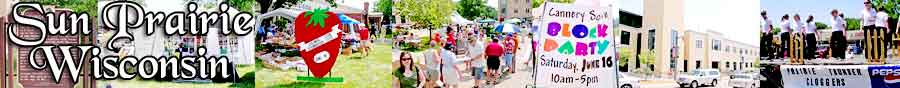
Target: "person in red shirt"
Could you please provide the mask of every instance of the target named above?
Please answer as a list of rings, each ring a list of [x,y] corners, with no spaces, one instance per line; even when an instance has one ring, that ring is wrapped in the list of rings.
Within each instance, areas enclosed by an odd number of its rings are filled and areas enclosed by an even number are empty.
[[[486,54],[488,58],[487,59],[487,64],[488,68],[487,72],[490,73],[487,75],[488,77],[487,83],[489,84],[496,81],[496,80],[495,76],[500,65],[500,58],[504,53],[505,52],[503,46],[501,46],[498,40],[499,39],[492,39],[492,41],[487,47],[485,51]]]
[[[448,43],[454,46],[456,45],[455,37],[454,36],[454,32],[452,28],[453,27],[447,27],[447,32],[446,30],[447,38],[447,43]]]
[[[369,30],[366,28],[361,28],[358,30],[357,31],[360,38],[361,45],[361,47],[362,45],[361,50],[364,55],[364,56],[368,56],[368,52],[370,47],[370,42],[372,41],[369,41]]]

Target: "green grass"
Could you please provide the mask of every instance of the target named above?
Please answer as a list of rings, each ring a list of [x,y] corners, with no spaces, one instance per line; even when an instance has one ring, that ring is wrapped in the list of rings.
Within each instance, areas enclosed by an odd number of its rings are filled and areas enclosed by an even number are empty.
[[[376,44],[370,52],[369,56],[364,56],[360,53],[355,53],[348,56],[340,56],[334,67],[328,77],[342,77],[345,81],[336,83],[328,83],[308,82],[297,80],[297,76],[312,76],[305,72],[300,72],[292,70],[282,70],[261,68],[257,70],[256,77],[255,86],[261,88],[293,88],[297,87],[312,88],[386,88],[390,87],[391,83],[390,69],[391,59],[390,57],[392,54],[390,45],[384,44]]]

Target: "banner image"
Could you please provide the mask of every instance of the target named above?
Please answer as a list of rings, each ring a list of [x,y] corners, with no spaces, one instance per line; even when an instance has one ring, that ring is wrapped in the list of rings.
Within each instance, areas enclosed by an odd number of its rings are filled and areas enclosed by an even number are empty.
[[[549,86],[570,88],[583,87],[616,88],[616,62],[614,58],[613,38],[612,33],[613,17],[610,16],[618,10],[612,6],[612,1],[606,0],[601,0],[599,5],[573,5],[553,3],[546,3],[539,28],[535,38],[538,42],[536,52],[538,52],[538,57],[535,75],[536,87],[544,87]]]
[[[835,87],[874,88],[895,88],[900,87],[900,70],[900,65],[859,65],[837,66],[834,65],[830,66],[804,65],[785,65],[781,67],[781,72],[783,76],[784,84],[786,88],[802,88],[825,87]]]
[[[827,87],[866,87],[870,86],[870,77],[867,69],[871,66],[863,65],[835,66],[807,65],[781,65],[781,71],[784,82],[784,88],[804,88]]]

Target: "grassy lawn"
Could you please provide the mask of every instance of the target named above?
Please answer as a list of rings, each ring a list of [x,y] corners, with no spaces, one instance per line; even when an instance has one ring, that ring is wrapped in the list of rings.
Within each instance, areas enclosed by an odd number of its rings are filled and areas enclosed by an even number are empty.
[[[312,88],[385,88],[390,87],[391,83],[390,68],[391,60],[390,56],[392,55],[391,46],[387,44],[379,44],[377,42],[370,52],[369,56],[364,56],[360,53],[355,53],[348,56],[340,56],[334,67],[328,77],[340,77],[344,78],[344,81],[340,83],[326,83],[306,82],[297,80],[296,76],[312,76],[305,72],[300,72],[292,70],[283,70],[260,68],[257,70],[256,75],[255,86],[262,88],[293,88],[297,87]]]
[[[141,80],[137,78],[130,80],[98,80],[96,85],[100,88],[106,88],[107,85],[111,85],[114,88],[166,88],[174,87],[197,88],[226,88],[230,86],[235,83],[179,83],[168,81]],[[253,72],[255,69],[253,65],[240,65],[236,67],[239,75],[243,77],[245,73]]]

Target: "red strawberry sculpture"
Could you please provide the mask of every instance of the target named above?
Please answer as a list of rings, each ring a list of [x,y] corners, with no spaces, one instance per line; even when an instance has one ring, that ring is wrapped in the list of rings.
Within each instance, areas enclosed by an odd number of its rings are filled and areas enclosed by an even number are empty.
[[[341,39],[339,26],[340,20],[336,14],[325,9],[317,8],[317,9],[306,11],[300,14],[294,21],[295,39],[298,46],[300,55],[308,66],[310,70],[316,78],[321,78],[329,73],[334,65],[340,49]]]

